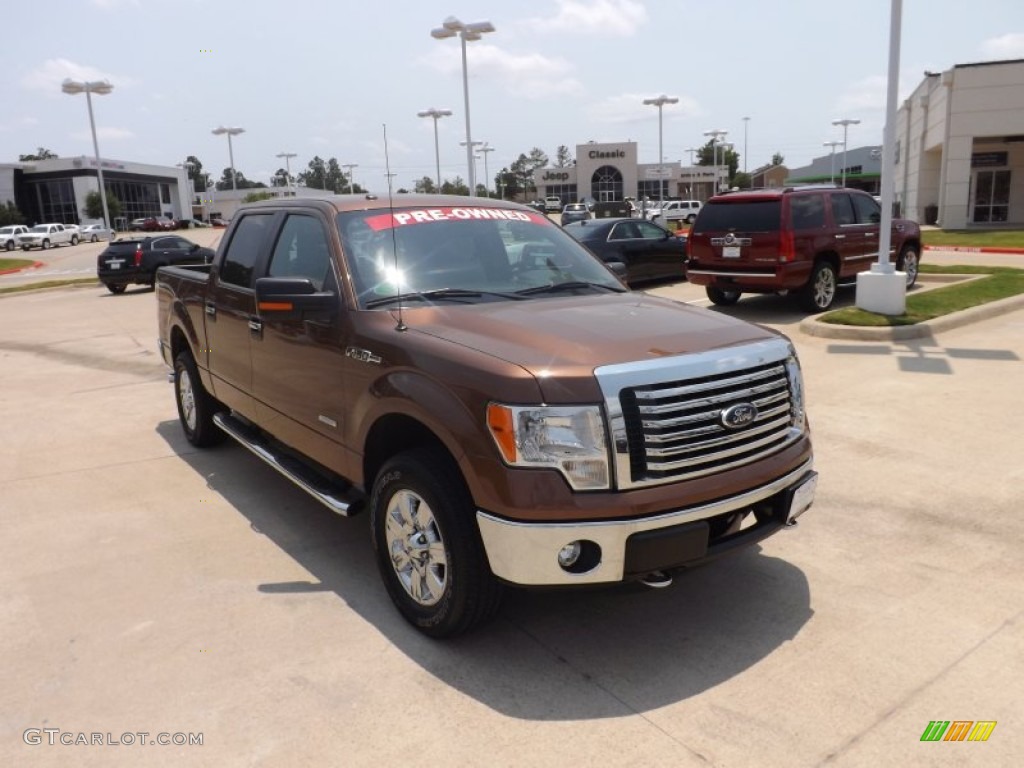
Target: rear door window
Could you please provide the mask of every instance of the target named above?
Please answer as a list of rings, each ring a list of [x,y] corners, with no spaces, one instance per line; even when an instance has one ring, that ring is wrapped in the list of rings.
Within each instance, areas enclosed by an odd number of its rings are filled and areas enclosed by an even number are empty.
[[[819,194],[806,194],[804,195],[795,195],[790,198],[790,218],[792,228],[797,231],[818,229],[825,228],[825,208],[823,196]]]
[[[245,215],[238,224],[232,236],[219,271],[220,282],[251,289],[254,283],[255,267],[270,230],[273,213]]]
[[[856,219],[854,209],[849,195],[844,193],[838,193],[830,195],[833,218],[836,226],[846,226],[856,224]]]

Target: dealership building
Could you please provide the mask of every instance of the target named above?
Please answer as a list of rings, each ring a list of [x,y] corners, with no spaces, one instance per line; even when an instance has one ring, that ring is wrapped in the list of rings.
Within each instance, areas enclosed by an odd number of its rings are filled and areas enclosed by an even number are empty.
[[[641,199],[679,198],[705,200],[713,194],[716,169],[709,166],[684,166],[679,162],[641,164],[637,162],[637,146],[636,142],[602,143],[592,142],[576,146],[576,164],[565,167],[547,167],[536,170],[533,179],[539,197],[559,196],[563,204],[587,199],[599,202],[622,200],[626,198]],[[721,185],[728,180],[728,169],[724,165],[716,170]]]

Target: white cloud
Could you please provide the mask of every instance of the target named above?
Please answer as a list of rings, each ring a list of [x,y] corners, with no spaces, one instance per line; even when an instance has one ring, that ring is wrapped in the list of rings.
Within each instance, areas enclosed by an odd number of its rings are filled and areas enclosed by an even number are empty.
[[[837,99],[836,108],[841,114],[836,117],[846,117],[845,113],[866,110],[885,109],[887,86],[887,77],[875,75],[864,78],[850,85]]]
[[[598,122],[618,124],[647,121],[657,113],[653,106],[643,104],[644,99],[653,98],[649,93],[641,94],[632,93],[609,97],[588,107],[588,118]],[[667,104],[662,107],[663,120],[667,122],[679,118],[697,117],[706,113],[694,99],[684,96],[679,96],[679,102],[675,104]]]
[[[107,127],[97,127],[96,132],[97,140],[117,140],[135,138],[135,133],[126,129]],[[92,137],[90,132],[77,132],[71,134],[71,137],[77,140],[91,142]]]
[[[59,95],[62,81],[67,78],[84,81],[108,80],[116,86],[133,85],[135,81],[129,77],[108,73],[87,65],[83,65],[64,59],[59,58],[46,60],[43,64],[27,73],[20,81],[23,87],[33,90],[37,90]]]
[[[527,21],[528,26],[540,31],[554,32],[559,34],[572,33],[594,36],[633,37],[648,18],[646,8],[640,0],[556,0],[557,10],[553,16],[544,18],[533,18]]]
[[[1004,35],[986,40],[981,45],[982,54],[987,58],[996,59],[1009,59],[1024,58],[1024,33],[1009,33]]]
[[[485,43],[471,44],[468,63],[471,93],[481,83],[489,81],[488,87],[494,87],[496,81],[512,95],[533,100],[579,92],[583,89],[581,83],[570,75],[574,68],[572,64],[564,59],[545,56],[539,53],[515,54]],[[461,53],[453,46],[451,50],[425,60],[428,65],[446,74],[461,73]]]

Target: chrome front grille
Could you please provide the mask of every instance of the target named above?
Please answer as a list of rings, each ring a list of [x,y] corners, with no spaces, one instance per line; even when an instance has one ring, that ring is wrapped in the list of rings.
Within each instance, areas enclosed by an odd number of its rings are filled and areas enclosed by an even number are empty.
[[[790,385],[785,363],[778,361],[747,368],[682,380],[624,388],[620,392],[620,402],[628,452],[630,484],[647,484],[702,476],[745,464],[778,450],[793,439]],[[749,404],[756,408],[756,415],[747,424],[726,426],[723,416],[736,406],[750,414]]]

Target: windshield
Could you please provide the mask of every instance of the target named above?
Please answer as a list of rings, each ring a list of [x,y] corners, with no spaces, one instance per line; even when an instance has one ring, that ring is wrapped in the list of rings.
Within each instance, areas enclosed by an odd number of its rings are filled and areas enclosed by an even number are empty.
[[[590,293],[625,290],[615,276],[598,260],[546,217],[535,212],[467,205],[462,207],[396,208],[393,212],[377,210],[338,213],[337,222],[362,308],[390,307],[388,299],[407,296],[412,300],[464,303],[511,300],[552,295],[573,290]],[[570,283],[561,291],[546,289]]]

